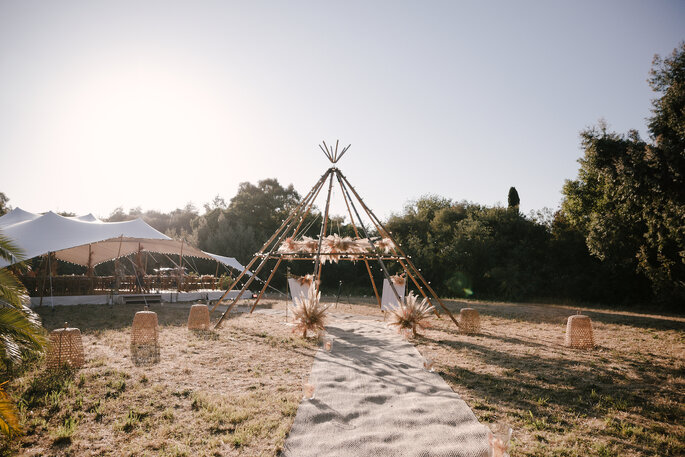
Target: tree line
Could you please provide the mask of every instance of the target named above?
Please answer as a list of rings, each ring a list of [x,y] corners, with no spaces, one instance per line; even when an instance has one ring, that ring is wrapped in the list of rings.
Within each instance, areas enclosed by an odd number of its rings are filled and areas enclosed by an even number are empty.
[[[611,131],[603,121],[579,134],[584,151],[577,178],[564,183],[562,206],[555,211],[547,210],[525,215],[519,211],[520,197],[513,186],[508,193],[508,206],[489,206],[437,196],[425,196],[411,202],[387,220],[385,224],[425,274],[437,292],[445,296],[513,300],[552,299],[609,303],[659,303],[681,311],[685,302],[685,42],[665,58],[655,57],[648,82],[657,95],[647,125],[650,139],[644,141],[635,130],[623,134]],[[206,251],[233,257],[245,265],[279,226],[301,197],[292,185],[283,187],[276,179],[265,179],[255,184],[244,182],[228,203],[219,196],[205,205],[202,214],[192,203],[168,213],[117,208],[104,220],[119,221],[139,217],[171,237],[182,237]],[[341,280],[354,293],[370,292],[367,271],[358,264],[347,262],[325,267],[322,286],[330,290],[339,289]],[[316,209],[305,226],[312,237],[320,231],[321,215]],[[340,217],[331,218],[342,235],[353,235],[351,227]],[[311,265],[293,262],[293,273],[305,274]],[[7,196],[0,193],[0,212],[9,209]],[[275,277],[275,286],[283,285],[284,277]],[[378,268],[374,277],[381,278]]]

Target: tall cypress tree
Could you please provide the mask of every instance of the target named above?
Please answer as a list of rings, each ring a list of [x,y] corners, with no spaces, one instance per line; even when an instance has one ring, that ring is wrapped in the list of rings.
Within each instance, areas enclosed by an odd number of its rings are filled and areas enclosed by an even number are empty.
[[[508,199],[508,207],[511,208],[518,208],[520,203],[520,199],[517,190],[513,186],[509,188]]]

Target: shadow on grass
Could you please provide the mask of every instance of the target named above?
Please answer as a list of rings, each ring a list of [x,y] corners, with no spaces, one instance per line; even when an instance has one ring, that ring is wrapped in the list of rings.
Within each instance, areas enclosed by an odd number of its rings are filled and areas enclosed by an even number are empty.
[[[679,449],[677,442],[669,444],[665,432],[654,433],[652,427],[659,429],[662,425],[646,425],[644,420],[667,424],[683,423],[685,411],[681,403],[671,401],[680,397],[679,384],[666,380],[684,377],[683,369],[664,363],[655,363],[638,354],[635,357],[598,351],[580,351],[557,345],[547,346],[553,351],[548,355],[538,353],[539,344],[516,338],[480,334],[481,343],[470,338],[465,341],[450,332],[446,332],[444,339],[421,338],[420,343],[429,343],[447,348],[452,352],[465,352],[484,365],[499,367],[499,370],[480,370],[457,364],[444,367],[441,376],[458,391],[465,387],[476,400],[471,406],[480,412],[481,419],[490,420],[506,411],[508,415],[518,418],[531,430],[546,430],[556,433],[565,433],[576,425],[573,418],[586,417],[603,420],[607,424],[600,433],[628,439],[626,446],[644,453],[652,452],[657,448],[664,450],[663,455],[672,455],[673,449]],[[634,418],[621,423],[613,424],[615,414]],[[501,349],[485,346],[493,339],[502,341]],[[637,433],[643,433],[641,438],[630,439]],[[515,350],[510,344],[519,345]]]
[[[622,310],[612,311],[600,310],[579,306],[580,307],[522,303],[490,303],[468,302],[456,300],[446,300],[445,303],[452,313],[458,314],[461,308],[472,308],[478,310],[483,315],[535,323],[555,323],[564,324],[569,316],[576,314],[578,310],[591,317],[593,321],[609,324],[624,325],[639,328],[659,330],[672,330],[685,331],[685,321],[682,316],[655,316],[632,310]]]
[[[85,334],[105,330],[117,330],[127,328],[131,326],[136,312],[145,310],[144,304],[127,304],[125,305],[80,305],[48,307],[41,307],[33,309],[40,315],[44,327],[49,331],[63,327],[66,321],[70,327],[79,328]],[[157,313],[159,326],[183,326],[187,325],[190,304],[186,307],[171,306],[163,304],[150,304],[149,310]],[[216,313],[211,324],[211,329],[221,314]],[[232,313],[228,318],[233,318],[236,314]]]

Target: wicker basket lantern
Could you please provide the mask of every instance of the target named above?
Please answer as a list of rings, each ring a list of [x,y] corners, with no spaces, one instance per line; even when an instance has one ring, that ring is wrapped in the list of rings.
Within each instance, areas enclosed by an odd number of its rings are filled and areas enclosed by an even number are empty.
[[[459,331],[463,333],[472,334],[476,334],[480,332],[480,317],[478,311],[472,308],[464,308],[460,310]]]
[[[134,363],[139,364],[154,363],[159,362],[160,352],[158,338],[158,318],[156,312],[146,311],[140,311],[135,314],[132,326],[131,343],[131,352]]]
[[[594,348],[595,344],[591,320],[589,316],[579,314],[568,317],[565,341],[566,346],[570,347],[583,349]]]
[[[188,319],[188,330],[208,330],[210,322],[208,306],[203,304],[196,304],[191,307]]]
[[[47,369],[57,369],[66,363],[73,368],[80,368],[84,363],[84,353],[81,336],[81,331],[77,328],[68,328],[65,322],[65,327],[51,332],[50,337],[50,342],[46,358]]]

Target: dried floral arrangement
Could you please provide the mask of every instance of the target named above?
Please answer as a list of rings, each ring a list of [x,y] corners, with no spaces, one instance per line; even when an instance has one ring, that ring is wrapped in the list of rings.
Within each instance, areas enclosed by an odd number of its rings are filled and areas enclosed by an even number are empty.
[[[306,286],[310,288],[313,283],[315,277],[311,274],[306,274],[308,275],[293,278],[302,286]]]
[[[353,260],[357,260],[355,254],[365,254],[373,251],[374,247],[379,251],[387,254],[395,248],[393,241],[388,238],[384,238],[371,241],[367,238],[340,237],[337,233],[323,238],[321,245],[321,258],[323,262],[330,261],[336,263],[340,260],[342,256],[346,256]],[[305,236],[299,240],[289,237],[282,243],[278,250],[279,253],[292,254],[315,254],[318,252],[319,244],[318,240]]]
[[[417,328],[425,329],[430,326],[428,319],[433,310],[433,306],[429,305],[425,297],[419,304],[417,295],[412,292],[406,297],[404,302],[399,307],[389,310],[390,319],[390,325],[396,325],[399,331],[407,330],[411,330],[414,338],[418,335]]]
[[[301,331],[305,339],[308,331],[316,333],[323,331],[325,327],[326,319],[326,312],[328,307],[320,303],[320,292],[317,293],[316,285],[312,282],[308,290],[307,296],[294,297],[295,305],[291,307],[296,324],[292,332]]]
[[[405,276],[400,274],[395,274],[397,275],[390,276],[390,280],[397,286],[400,287],[404,286],[406,280]]]

